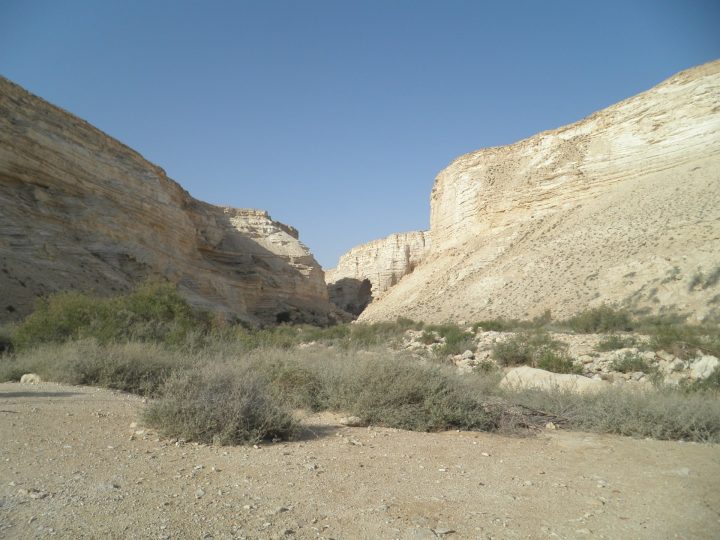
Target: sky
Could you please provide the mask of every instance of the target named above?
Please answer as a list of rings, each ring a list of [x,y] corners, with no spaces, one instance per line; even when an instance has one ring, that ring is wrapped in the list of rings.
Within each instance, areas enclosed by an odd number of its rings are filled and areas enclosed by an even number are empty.
[[[299,228],[300,237],[326,269],[334,266],[341,254],[355,245],[395,233],[429,227],[429,198],[435,175],[459,155],[485,147],[508,144],[542,131],[565,125],[649,88],[679,71],[720,57],[720,3],[716,0],[591,1],[501,1],[422,0],[302,1],[0,0],[0,73],[39,96],[83,118],[160,166],[196,198],[219,205],[267,209],[273,218]]]

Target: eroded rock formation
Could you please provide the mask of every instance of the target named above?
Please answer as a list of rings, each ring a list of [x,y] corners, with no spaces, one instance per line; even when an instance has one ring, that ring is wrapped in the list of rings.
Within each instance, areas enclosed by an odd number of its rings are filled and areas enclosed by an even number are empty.
[[[326,279],[331,300],[339,307],[356,315],[363,311],[368,304],[396,284],[406,275],[412,273],[415,268],[424,258],[429,248],[429,240],[425,231],[416,231],[405,233],[393,234],[383,239],[370,242],[355,247],[341,257],[336,268],[326,271]]]
[[[361,320],[391,319],[400,315],[433,321],[506,317],[529,318],[550,310],[554,316],[566,316],[601,303],[621,304],[649,312],[678,311],[699,319],[720,313],[720,60],[678,74],[652,89],[592,115],[572,125],[539,134],[508,146],[484,149],[459,157],[437,176],[431,195],[430,251],[419,266],[362,313]]]
[[[196,306],[227,313],[252,323],[273,323],[277,321],[327,322],[335,308],[329,303],[322,270],[306,247],[298,239],[298,231],[271,219],[265,211],[218,207],[195,200],[159,168],[81,119],[47,103],[0,76],[0,320],[19,317],[30,312],[37,296],[65,289],[92,291],[102,294],[125,291],[146,278],[162,276],[178,284],[181,292]]]

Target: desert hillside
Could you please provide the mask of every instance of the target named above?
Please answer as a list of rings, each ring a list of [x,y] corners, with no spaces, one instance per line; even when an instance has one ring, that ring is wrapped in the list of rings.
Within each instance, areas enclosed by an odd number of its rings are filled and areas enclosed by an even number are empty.
[[[75,289],[105,294],[125,291],[145,279],[163,277],[179,285],[181,292],[196,306],[225,313],[251,323],[274,323],[280,321],[326,322],[335,308],[329,303],[322,270],[307,248],[298,240],[297,230],[273,220],[264,211],[218,207],[196,200],[142,156],[73,115],[46,102],[0,76],[0,289],[2,293],[0,320],[16,319],[31,312],[36,297],[60,290]]]
[[[530,318],[551,310],[553,316],[567,316],[602,303],[620,304],[641,312],[679,311],[700,319],[720,313],[720,60],[679,73],[648,91],[596,113],[572,125],[539,134],[508,146],[484,149],[459,157],[437,176],[431,195],[431,228],[427,234],[430,248],[420,264],[362,312],[361,320],[372,321],[404,316],[426,321],[467,320],[496,317]]]

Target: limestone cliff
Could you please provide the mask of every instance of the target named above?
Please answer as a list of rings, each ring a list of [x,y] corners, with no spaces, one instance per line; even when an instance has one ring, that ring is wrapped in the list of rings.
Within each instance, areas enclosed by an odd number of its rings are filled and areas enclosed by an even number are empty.
[[[336,268],[326,271],[326,279],[331,300],[339,307],[353,314],[359,314],[372,301],[380,297],[386,291],[399,282],[402,277],[411,273],[422,260],[429,249],[429,240],[425,231],[415,231],[406,233],[394,234],[383,239],[370,242],[355,247],[341,257]]]
[[[7,80],[0,77],[0,320],[20,317],[30,312],[37,296],[65,289],[77,289],[105,294],[124,291],[148,277],[165,277],[178,285],[181,292],[196,306],[227,313],[254,324],[290,320],[324,323],[335,308],[329,303],[321,268],[305,246],[299,242],[297,230],[272,220],[265,211],[217,207],[194,199],[160,169],[129,148],[80,119],[40,99]]]
[[[402,315],[424,320],[475,319],[497,316],[527,318],[551,309],[553,316],[566,316],[603,302],[624,305],[646,312],[678,311],[699,319],[720,312],[720,60],[680,73],[652,89],[560,129],[544,132],[509,146],[484,149],[459,157],[437,176],[431,195],[430,251],[418,267],[363,312],[361,320],[381,320]]]

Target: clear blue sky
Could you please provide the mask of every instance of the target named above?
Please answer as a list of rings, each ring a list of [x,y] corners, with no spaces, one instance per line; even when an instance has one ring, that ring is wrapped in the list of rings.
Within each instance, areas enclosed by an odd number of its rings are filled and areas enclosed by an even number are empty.
[[[720,57],[720,1],[636,1],[397,1],[149,1],[0,0],[0,73],[42,97],[82,117],[161,166],[195,197],[216,204],[267,209],[274,218],[295,226],[323,266],[332,267],[340,254],[356,244],[398,232],[428,227],[429,195],[435,175],[457,155],[483,147],[507,144],[541,131],[564,125],[650,87],[678,71]]]

